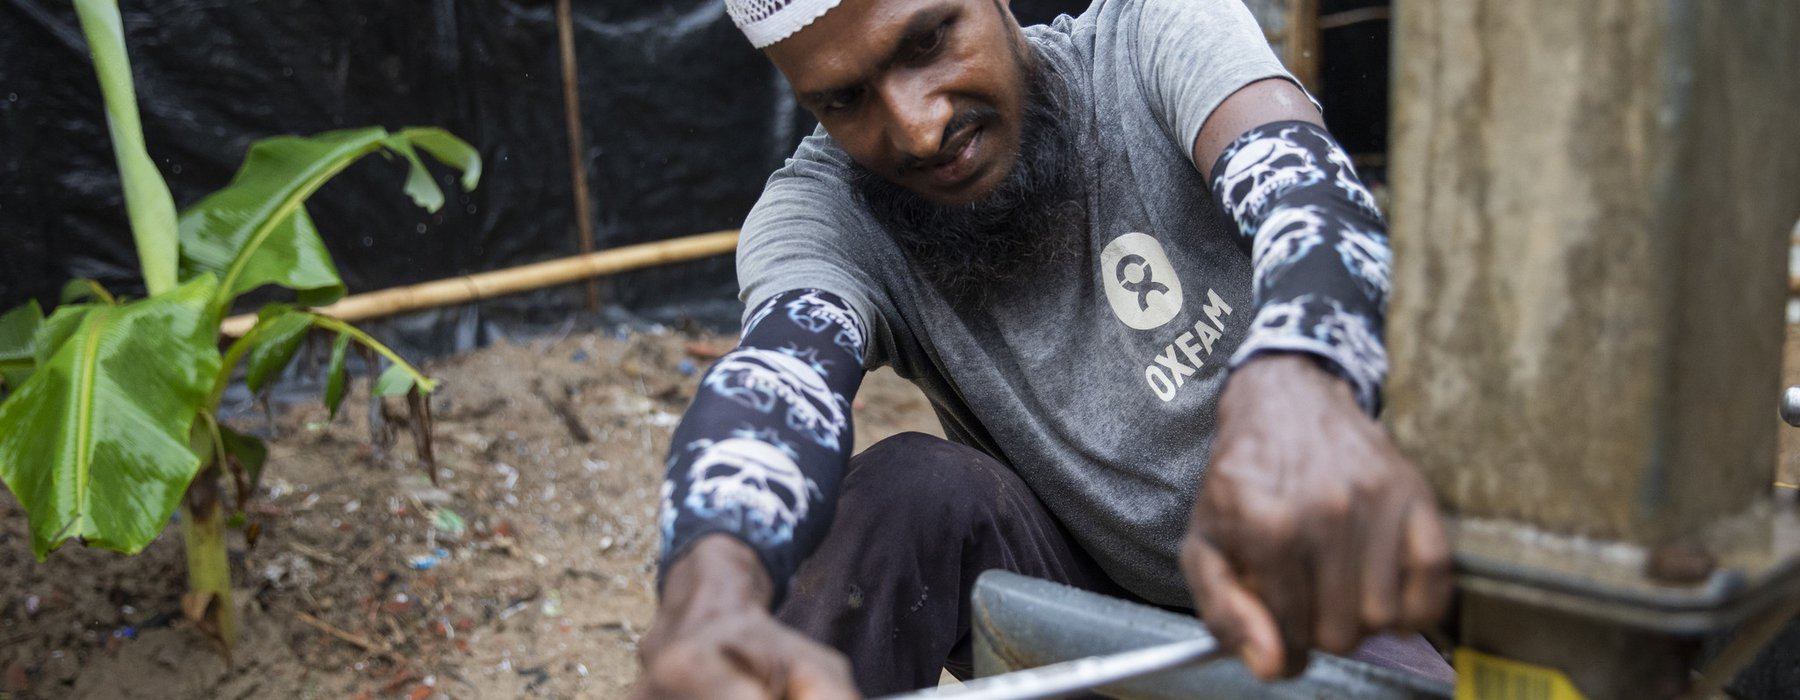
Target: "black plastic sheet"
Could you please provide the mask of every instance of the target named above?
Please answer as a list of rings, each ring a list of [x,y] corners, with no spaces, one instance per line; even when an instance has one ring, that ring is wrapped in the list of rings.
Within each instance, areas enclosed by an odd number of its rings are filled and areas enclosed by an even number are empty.
[[[577,252],[554,2],[501,0],[374,3],[340,0],[230,2],[125,0],[121,6],[150,155],[168,180],[179,208],[226,184],[251,142],[265,136],[366,126],[442,125],[478,147],[487,170],[478,190],[462,195],[440,171],[450,202],[435,215],[416,208],[401,194],[404,167],[375,157],[358,164],[316,194],[308,206],[352,293],[567,256]],[[720,0],[577,0],[573,14],[585,148],[597,249],[737,227],[767,178],[813,125],[778,74],[733,27]],[[35,298],[49,305],[69,277],[95,277],[117,292],[142,293],[91,59],[71,6],[63,0],[3,0],[0,17],[0,309]],[[731,298],[736,284],[728,256],[613,276],[602,283],[605,300],[631,308]],[[581,302],[566,290],[497,302],[543,319],[567,314]],[[1081,8],[1082,2],[1019,1],[1015,8],[1029,23]]]

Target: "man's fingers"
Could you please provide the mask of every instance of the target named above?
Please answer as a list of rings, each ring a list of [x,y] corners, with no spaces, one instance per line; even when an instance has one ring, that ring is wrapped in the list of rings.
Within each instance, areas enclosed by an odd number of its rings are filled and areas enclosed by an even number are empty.
[[[1449,548],[1439,515],[1432,501],[1428,497],[1416,503],[1409,511],[1405,529],[1406,551],[1402,597],[1402,625],[1409,629],[1420,630],[1435,624],[1448,604],[1452,586]]]
[[[793,700],[855,700],[860,697],[852,679],[850,667],[842,655],[799,634],[784,629],[785,634],[779,646],[786,665],[786,698]]]
[[[1370,534],[1362,545],[1360,619],[1365,632],[1375,632],[1393,629],[1400,622],[1401,594],[1405,574],[1401,567],[1402,550],[1407,535],[1405,529],[1409,511],[1401,507],[1385,507],[1372,514],[1377,519],[1365,530]]]
[[[788,679],[787,697],[793,700],[855,700],[860,697],[851,679],[847,665],[837,658],[828,658],[812,662],[798,664],[792,669]]]
[[[701,645],[678,644],[663,650],[652,664],[643,669],[645,674],[633,694],[634,700],[681,700],[707,698],[717,698],[725,700],[778,700],[746,663],[746,659],[728,652],[722,654]]]
[[[1317,576],[1314,585],[1316,627],[1313,635],[1319,647],[1329,653],[1341,654],[1350,651],[1359,640],[1362,630],[1360,611],[1362,576],[1358,569],[1360,547],[1364,546],[1363,523],[1361,518],[1347,517],[1342,520],[1348,527],[1326,527],[1315,534],[1316,544],[1312,553]]]
[[[1182,560],[1183,568],[1194,594],[1196,605],[1209,630],[1219,641],[1222,647],[1236,652],[1253,674],[1264,679],[1277,678],[1284,664],[1281,640],[1273,617],[1255,595],[1241,585],[1231,567],[1220,552],[1197,536],[1190,535],[1184,546]]]
[[[1282,649],[1281,662],[1277,675],[1281,677],[1292,677],[1303,671],[1308,659],[1308,652],[1314,645],[1316,602],[1310,586],[1313,573],[1310,567],[1285,567],[1266,569],[1278,573],[1274,575],[1248,578],[1246,582],[1250,590],[1258,593],[1264,607],[1275,624]]]

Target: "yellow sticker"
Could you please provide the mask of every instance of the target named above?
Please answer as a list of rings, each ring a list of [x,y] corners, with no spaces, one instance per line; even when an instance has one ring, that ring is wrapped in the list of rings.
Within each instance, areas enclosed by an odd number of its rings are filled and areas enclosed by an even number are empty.
[[[1455,700],[1587,700],[1562,672],[1553,668],[1524,663],[1482,653],[1465,648],[1455,650],[1454,661],[1456,675]]]

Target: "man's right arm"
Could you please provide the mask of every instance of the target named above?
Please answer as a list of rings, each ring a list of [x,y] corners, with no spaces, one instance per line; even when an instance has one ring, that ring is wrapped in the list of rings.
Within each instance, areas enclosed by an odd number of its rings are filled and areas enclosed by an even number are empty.
[[[855,690],[841,656],[778,624],[768,611],[782,599],[787,579],[823,537],[853,441],[849,402],[862,378],[867,326],[843,299],[821,290],[801,289],[777,294],[757,306],[746,322],[743,340],[706,373],[694,402],[673,435],[662,494],[662,595],[655,628],[643,642],[644,677],[637,688],[639,697],[852,698]]]

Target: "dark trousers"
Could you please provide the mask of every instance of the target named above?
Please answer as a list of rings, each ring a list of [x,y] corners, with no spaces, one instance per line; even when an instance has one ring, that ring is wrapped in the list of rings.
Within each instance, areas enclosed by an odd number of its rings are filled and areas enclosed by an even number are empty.
[[[862,693],[872,696],[936,685],[941,667],[963,679],[972,673],[969,596],[977,575],[989,569],[1003,569],[1130,600],[1138,599],[1115,584],[1075,542],[1008,467],[973,449],[920,433],[906,433],[883,440],[851,459],[829,535],[791,578],[788,596],[777,612],[781,621],[847,655]],[[1421,637],[1374,637],[1352,657],[1448,681],[1452,671]]]

